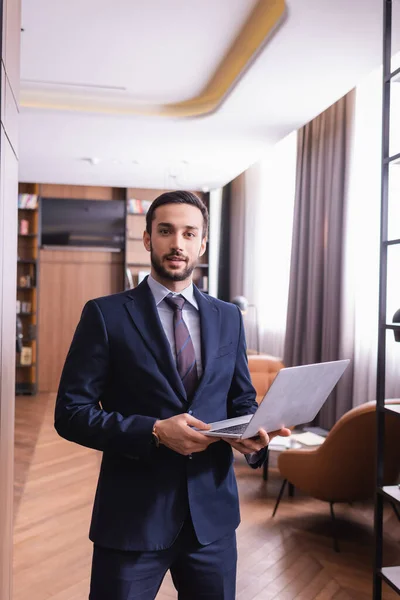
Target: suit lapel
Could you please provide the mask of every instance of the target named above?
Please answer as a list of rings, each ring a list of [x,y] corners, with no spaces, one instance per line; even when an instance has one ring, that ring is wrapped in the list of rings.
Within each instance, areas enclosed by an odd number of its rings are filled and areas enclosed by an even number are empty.
[[[141,335],[149,350],[154,356],[161,370],[170,382],[173,388],[177,391],[184,401],[187,401],[186,392],[178,372],[173,358],[168,340],[164,332],[158,313],[154,298],[148,286],[146,280],[128,294],[128,301],[125,305],[128,312],[135,326]]]
[[[199,394],[205,384],[212,369],[212,358],[218,347],[220,324],[220,317],[219,310],[206,294],[202,294],[194,285],[194,294],[199,307],[202,347],[203,375],[196,390],[195,397]]]

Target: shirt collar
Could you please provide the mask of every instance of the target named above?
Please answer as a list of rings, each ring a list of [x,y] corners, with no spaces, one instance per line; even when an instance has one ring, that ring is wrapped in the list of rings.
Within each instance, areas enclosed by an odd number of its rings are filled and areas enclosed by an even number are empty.
[[[198,305],[194,293],[193,282],[186,288],[177,294],[176,294],[157,281],[150,275],[148,276],[147,282],[154,297],[157,306],[163,301],[168,294],[179,295],[183,296],[187,302],[189,302],[194,308],[198,310]]]

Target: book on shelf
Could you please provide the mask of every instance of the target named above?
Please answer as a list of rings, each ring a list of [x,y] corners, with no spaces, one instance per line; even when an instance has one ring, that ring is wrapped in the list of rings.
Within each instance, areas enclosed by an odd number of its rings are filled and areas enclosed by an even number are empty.
[[[128,214],[146,214],[152,202],[147,200],[132,199],[128,199],[127,204],[127,210]]]
[[[29,313],[31,312],[31,308],[32,306],[31,302],[21,302],[21,312],[24,313]]]
[[[31,276],[28,274],[24,274],[19,277],[19,287],[22,288],[28,288],[32,286],[33,284],[33,282]]]
[[[22,235],[28,235],[29,233],[29,221],[26,219],[21,219],[19,223],[19,234]]]
[[[37,208],[38,200],[38,196],[35,194],[18,194],[18,208],[31,209],[33,210]]]
[[[208,288],[208,276],[206,275],[202,275],[197,279],[196,283],[197,287],[201,290],[207,290]]]
[[[31,302],[17,300],[16,303],[16,313],[19,314],[23,314],[30,313],[32,309],[32,305]]]
[[[31,347],[23,346],[22,349],[20,359],[20,364],[24,366],[28,366],[32,364],[32,349]]]

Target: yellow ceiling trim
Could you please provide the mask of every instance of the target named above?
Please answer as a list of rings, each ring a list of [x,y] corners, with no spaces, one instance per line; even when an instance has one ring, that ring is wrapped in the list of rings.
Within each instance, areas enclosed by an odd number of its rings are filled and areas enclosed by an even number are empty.
[[[285,13],[285,0],[259,0],[236,38],[206,86],[199,95],[190,99],[180,102],[161,105],[137,105],[117,106],[99,98],[86,98],[81,96],[73,98],[59,92],[52,98],[29,98],[29,93],[21,89],[21,98],[20,105],[24,107],[63,111],[92,112],[111,114],[172,117],[178,118],[203,116],[211,113],[217,109],[233,88],[257,54],[262,49],[268,38],[280,22]]]

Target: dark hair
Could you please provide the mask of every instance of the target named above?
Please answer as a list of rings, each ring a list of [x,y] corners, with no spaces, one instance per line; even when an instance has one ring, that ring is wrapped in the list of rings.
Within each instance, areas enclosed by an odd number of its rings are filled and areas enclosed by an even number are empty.
[[[155,211],[158,207],[169,204],[186,204],[194,206],[201,211],[203,218],[203,238],[207,235],[209,218],[207,207],[201,199],[195,194],[191,192],[177,190],[179,191],[166,192],[157,197],[152,203],[146,215],[146,231],[151,235],[152,222],[155,218]]]

